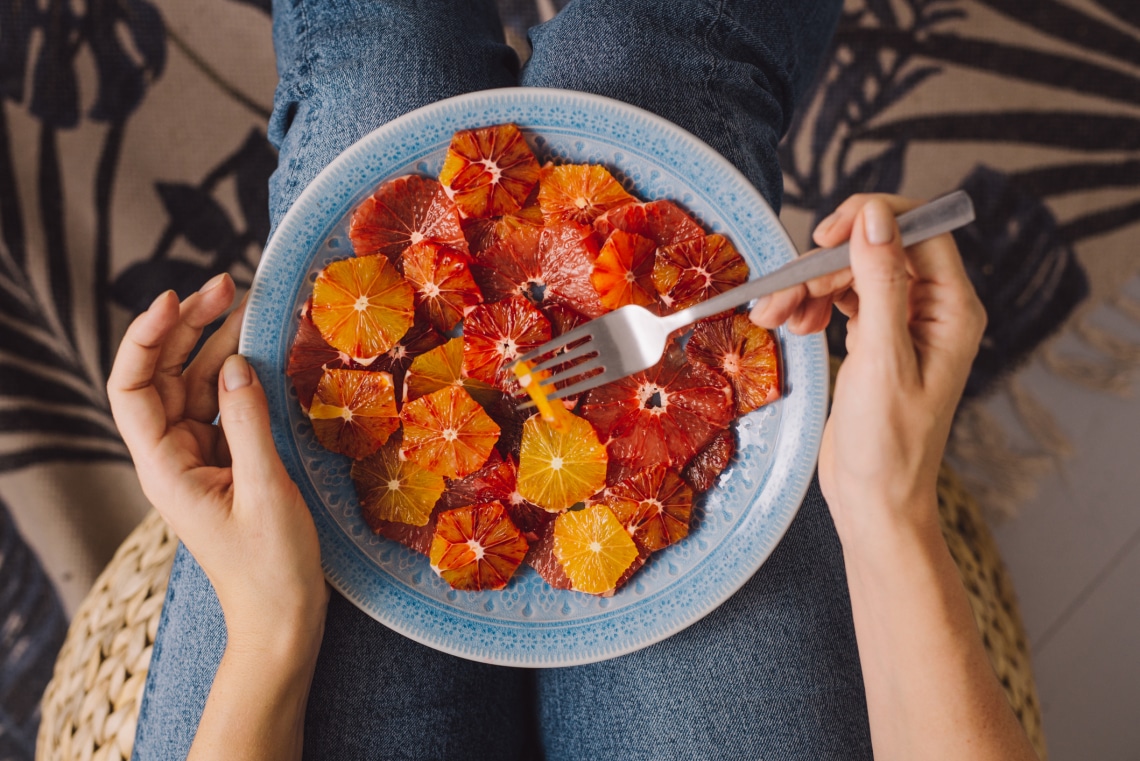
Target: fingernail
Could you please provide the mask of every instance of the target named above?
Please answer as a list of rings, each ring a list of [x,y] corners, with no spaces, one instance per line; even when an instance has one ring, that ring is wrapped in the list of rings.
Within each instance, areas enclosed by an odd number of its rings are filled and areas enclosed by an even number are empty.
[[[221,285],[228,273],[223,272],[216,275],[205,283],[199,290],[200,293],[205,293]]]
[[[152,303],[148,309],[152,309],[159,304],[159,302],[166,298],[169,294],[173,293],[173,289],[168,289],[157,296]]]
[[[886,204],[878,200],[868,202],[864,209],[864,218],[865,232],[868,242],[874,245],[883,245],[891,242],[894,237],[895,223],[894,218]]]
[[[251,384],[251,378],[249,366],[244,357],[235,354],[227,358],[223,364],[222,373],[223,381],[227,391],[234,391]]]

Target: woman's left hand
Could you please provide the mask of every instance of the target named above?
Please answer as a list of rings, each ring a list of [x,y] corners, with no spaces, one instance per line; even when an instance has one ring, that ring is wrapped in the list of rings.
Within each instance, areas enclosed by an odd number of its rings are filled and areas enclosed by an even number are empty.
[[[308,508],[277,454],[270,431],[267,402],[256,372],[235,352],[244,307],[238,307],[204,345],[190,366],[183,367],[205,326],[224,313],[234,298],[234,284],[223,274],[180,303],[173,291],[164,293],[128,327],[107,384],[113,415],[135,462],[143,491],[202,567],[214,587],[224,612],[230,648],[317,653],[329,595],[321,567],[317,534]],[[213,425],[220,411],[221,426]]]

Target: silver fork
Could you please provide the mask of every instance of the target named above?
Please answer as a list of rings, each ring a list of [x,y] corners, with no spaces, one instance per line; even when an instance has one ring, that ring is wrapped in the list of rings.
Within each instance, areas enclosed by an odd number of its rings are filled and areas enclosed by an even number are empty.
[[[755,299],[846,268],[850,262],[849,245],[845,243],[837,247],[821,250],[799,258],[760,278],[747,282],[691,307],[666,316],[658,316],[639,306],[627,305],[575,328],[520,357],[515,362],[530,362],[572,344],[581,343],[534,366],[531,374],[559,368],[540,383],[548,398],[556,399],[583,392],[649,368],[660,360],[669,336],[675,331],[705,318],[747,303]],[[970,196],[960,190],[934,200],[897,217],[903,246],[909,246],[966,225],[975,218]],[[600,369],[599,373],[562,388],[553,387]],[[525,402],[519,409],[532,407],[534,402]]]

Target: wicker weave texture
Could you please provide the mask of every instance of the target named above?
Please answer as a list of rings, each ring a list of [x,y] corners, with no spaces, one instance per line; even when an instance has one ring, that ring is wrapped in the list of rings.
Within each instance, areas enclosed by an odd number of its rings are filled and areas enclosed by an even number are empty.
[[[36,751],[36,761],[121,761],[131,757],[139,708],[177,541],[176,537],[157,513],[152,511],[125,541],[96,582],[75,615],[42,702],[42,716]]]

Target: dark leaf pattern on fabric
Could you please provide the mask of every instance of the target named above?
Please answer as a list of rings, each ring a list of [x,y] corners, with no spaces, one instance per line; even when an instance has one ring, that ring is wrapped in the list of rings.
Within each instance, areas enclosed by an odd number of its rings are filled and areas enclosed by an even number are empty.
[[[35,6],[30,0],[10,0],[6,2],[0,2],[0,99],[8,99],[19,103],[23,100],[28,51],[32,31],[35,21]]]
[[[79,20],[72,13],[70,4],[65,0],[50,0],[42,26],[43,35],[33,74],[33,91],[29,112],[46,126],[61,128],[74,127],[79,121],[78,90],[77,75],[73,65],[74,57],[73,37],[78,31]]]
[[[195,247],[205,252],[217,251],[224,243],[236,234],[224,209],[204,190],[189,185],[176,183],[157,183],[156,188],[176,233],[184,237]]]

